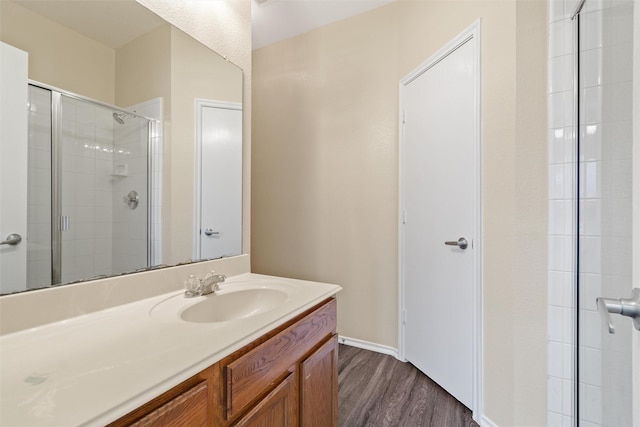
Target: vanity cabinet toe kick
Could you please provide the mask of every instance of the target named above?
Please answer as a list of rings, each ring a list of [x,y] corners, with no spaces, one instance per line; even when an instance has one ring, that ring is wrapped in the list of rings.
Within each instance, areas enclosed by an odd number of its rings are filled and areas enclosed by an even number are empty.
[[[336,298],[330,298],[230,355],[111,424],[109,426],[213,426],[217,427],[242,426],[302,426],[333,427],[338,426],[338,343],[336,331]]]

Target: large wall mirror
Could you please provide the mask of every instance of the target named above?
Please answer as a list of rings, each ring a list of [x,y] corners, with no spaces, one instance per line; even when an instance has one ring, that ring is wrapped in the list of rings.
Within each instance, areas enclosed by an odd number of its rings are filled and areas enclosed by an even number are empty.
[[[0,157],[0,294],[4,294],[99,278],[181,263],[242,254],[242,70],[133,0],[108,1],[92,0],[1,0],[0,5],[0,39],[2,43],[2,92]]]

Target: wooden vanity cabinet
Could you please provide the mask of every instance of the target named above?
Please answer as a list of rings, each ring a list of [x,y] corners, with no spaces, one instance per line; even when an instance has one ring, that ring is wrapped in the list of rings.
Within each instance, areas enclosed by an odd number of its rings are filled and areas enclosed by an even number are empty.
[[[289,427],[293,426],[314,427],[334,427],[338,425],[338,407],[337,360],[338,344],[336,332],[336,302],[334,298],[330,298],[225,358],[112,424],[116,426],[133,425],[209,426],[222,427]]]

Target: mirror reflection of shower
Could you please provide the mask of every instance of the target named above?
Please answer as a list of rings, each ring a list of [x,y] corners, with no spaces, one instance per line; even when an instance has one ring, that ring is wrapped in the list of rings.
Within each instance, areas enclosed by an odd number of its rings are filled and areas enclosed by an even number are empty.
[[[27,288],[35,288],[78,280],[129,272],[158,263],[159,259],[153,259],[152,240],[159,240],[158,236],[153,236],[150,169],[152,130],[158,123],[136,114],[103,104],[35,85],[29,85],[29,142],[28,209]],[[122,202],[122,195],[129,193],[134,188],[138,196],[138,208],[134,210]]]
[[[129,115],[128,113],[114,112],[112,114],[115,121],[121,125],[124,125],[125,121],[125,118]]]

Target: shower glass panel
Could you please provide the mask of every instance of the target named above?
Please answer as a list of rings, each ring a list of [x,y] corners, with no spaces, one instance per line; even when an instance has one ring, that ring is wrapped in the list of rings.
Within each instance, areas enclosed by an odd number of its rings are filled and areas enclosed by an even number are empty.
[[[51,91],[33,86],[29,86],[28,125],[28,151],[27,196],[28,200],[27,211],[27,284],[26,289],[38,288],[51,283],[52,261],[51,192],[52,126]]]
[[[59,185],[61,246],[61,283],[101,275],[109,275],[130,271],[147,266],[148,227],[147,198],[148,184],[147,180],[148,120],[121,112],[84,100],[62,95],[61,102],[62,132],[58,145],[62,154],[59,159],[61,180]],[[136,192],[129,198],[129,192]]]
[[[27,252],[29,288],[35,288],[105,275],[112,275],[136,270],[149,265],[149,140],[150,123],[148,119],[101,104],[30,84],[29,149],[29,186],[28,225],[32,229]]]
[[[634,117],[633,106],[634,4],[632,0],[627,1],[619,0],[603,2],[587,0],[577,17],[578,39],[578,109],[579,113],[578,234],[578,413],[579,425],[600,426],[626,426],[637,425],[632,418],[632,388],[634,380],[632,361],[632,342],[640,332],[635,329],[630,318],[611,313],[611,320],[615,326],[615,333],[610,333],[605,312],[599,313],[595,298],[604,297],[615,299],[629,298],[632,292],[633,178],[633,123]]]

